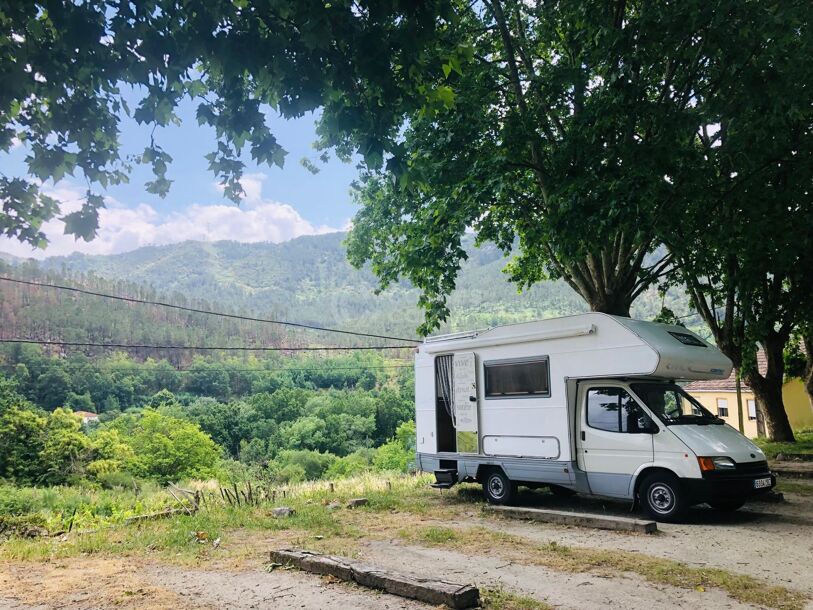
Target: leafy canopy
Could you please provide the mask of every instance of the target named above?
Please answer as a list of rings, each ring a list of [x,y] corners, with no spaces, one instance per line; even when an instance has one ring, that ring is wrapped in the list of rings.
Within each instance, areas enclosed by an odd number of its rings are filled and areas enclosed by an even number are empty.
[[[80,209],[63,215],[66,233],[89,240],[96,234],[104,187],[125,182],[135,164],[150,166],[155,177],[144,186],[148,192],[165,197],[172,183],[168,172],[172,159],[154,137],[155,127],[179,123],[176,107],[185,99],[195,101],[198,123],[213,128],[217,138],[206,158],[229,199],[239,201],[244,153],[258,163],[282,166],[286,155],[269,126],[269,116],[296,117],[321,107],[325,137],[334,129],[359,133],[343,154],[356,150],[374,165],[381,164],[385,142],[391,137],[392,115],[407,101],[403,92],[419,90],[413,83],[423,74],[422,43],[434,33],[439,16],[447,12],[444,0],[371,2],[307,0],[273,0],[260,4],[239,0],[186,1],[176,0],[90,0],[86,2],[39,1],[0,3],[0,153],[20,144],[24,145],[29,176],[0,175],[0,233],[40,247],[46,244],[40,225],[60,212],[57,202],[42,193],[42,182],[75,174],[90,185]],[[146,128],[144,150],[121,151],[120,124],[125,114]],[[437,95],[427,90],[408,101],[411,106],[431,104]]]
[[[730,30],[730,44],[722,45],[707,65],[708,84],[698,91],[695,102],[707,127],[697,133],[690,159],[676,174],[675,193],[682,205],[673,207],[669,221],[659,225],[661,238],[676,259],[680,281],[687,287],[692,303],[714,335],[717,345],[730,357],[756,395],[771,439],[792,441],[793,435],[781,400],[784,377],[783,352],[795,328],[806,329],[813,318],[813,294],[810,289],[813,265],[813,100],[813,66],[802,58],[813,53],[813,31],[809,4],[798,2],[768,2],[739,4],[730,15],[739,26]],[[768,369],[759,372],[756,356],[758,345],[764,350]]]

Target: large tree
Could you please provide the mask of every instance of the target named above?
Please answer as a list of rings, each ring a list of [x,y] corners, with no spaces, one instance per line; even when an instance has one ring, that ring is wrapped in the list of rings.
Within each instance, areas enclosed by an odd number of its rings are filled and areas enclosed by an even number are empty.
[[[722,350],[730,357],[756,395],[767,426],[768,436],[776,441],[794,439],[782,401],[785,368],[783,353],[793,330],[811,319],[813,264],[813,65],[800,59],[813,53],[810,4],[802,2],[743,3],[732,12],[733,38],[708,58],[708,82],[697,91],[696,102],[703,115],[703,127],[697,134],[694,158],[677,171],[675,188],[682,205],[672,209],[671,222],[664,224],[660,235],[673,254],[692,301]],[[764,351],[767,368],[759,370],[756,356],[758,348]]]
[[[393,123],[390,109],[443,103],[431,87],[417,91],[424,68],[423,48],[448,11],[445,0],[367,0],[266,0],[258,3],[245,0],[85,0],[34,0],[25,2],[0,0],[0,154],[22,145],[26,150],[27,175],[13,176],[0,171],[0,232],[36,246],[45,246],[42,223],[60,214],[58,203],[44,193],[43,182],[72,174],[89,184],[82,209],[63,215],[66,233],[89,240],[96,234],[104,187],[126,181],[133,164],[150,165],[156,177],[145,185],[147,191],[164,196],[172,184],[167,170],[172,160],[155,137],[155,127],[179,122],[175,110],[184,98],[197,101],[197,122],[215,128],[216,140],[206,158],[230,199],[240,200],[243,152],[259,163],[282,165],[286,154],[272,133],[270,116],[296,117],[321,107],[325,124],[360,132],[353,147],[374,165],[380,163]],[[120,149],[120,125],[125,114],[144,126],[144,149],[129,151]]]
[[[485,0],[480,3],[457,3],[457,20],[438,35],[438,87],[447,83],[452,108],[432,113],[420,111],[405,115],[404,133],[384,171],[366,173],[358,190],[360,210],[348,244],[351,260],[358,265],[370,260],[385,286],[403,276],[422,289],[427,319],[422,331],[429,331],[447,316],[446,300],[466,255],[460,240],[467,231],[474,231],[479,242],[493,241],[506,252],[519,252],[509,267],[510,279],[523,286],[548,278],[562,278],[597,311],[628,316],[633,299],[671,268],[671,257],[661,255],[655,229],[675,203],[671,177],[690,151],[702,117],[695,102],[698,88],[707,82],[708,55],[727,42],[731,25],[725,2],[523,2],[512,0]]]

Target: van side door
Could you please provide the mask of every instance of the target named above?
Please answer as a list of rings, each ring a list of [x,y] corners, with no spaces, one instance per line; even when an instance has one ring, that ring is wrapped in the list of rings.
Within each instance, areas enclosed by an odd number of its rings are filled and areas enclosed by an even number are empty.
[[[580,383],[579,388],[577,450],[578,465],[586,473],[591,492],[595,494],[616,497],[631,497],[631,485],[632,477],[639,467],[654,460],[653,433],[658,428],[651,419],[622,384],[610,382]]]

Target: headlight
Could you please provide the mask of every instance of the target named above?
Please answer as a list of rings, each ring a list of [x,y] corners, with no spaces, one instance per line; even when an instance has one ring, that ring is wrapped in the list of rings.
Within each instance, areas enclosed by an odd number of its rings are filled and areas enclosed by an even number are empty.
[[[723,470],[731,470],[736,469],[736,464],[731,458],[727,457],[714,457],[713,460],[716,469]]]
[[[718,456],[716,457],[698,457],[698,461],[701,471],[726,470],[736,470],[736,464],[731,458],[723,456]]]

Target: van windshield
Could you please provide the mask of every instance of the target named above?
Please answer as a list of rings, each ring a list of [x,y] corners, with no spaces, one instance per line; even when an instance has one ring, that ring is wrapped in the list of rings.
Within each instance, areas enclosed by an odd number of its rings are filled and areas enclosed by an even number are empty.
[[[635,383],[630,386],[651,411],[666,425],[678,425],[693,424],[697,425],[724,424],[723,420],[715,416],[677,385],[657,383]]]

